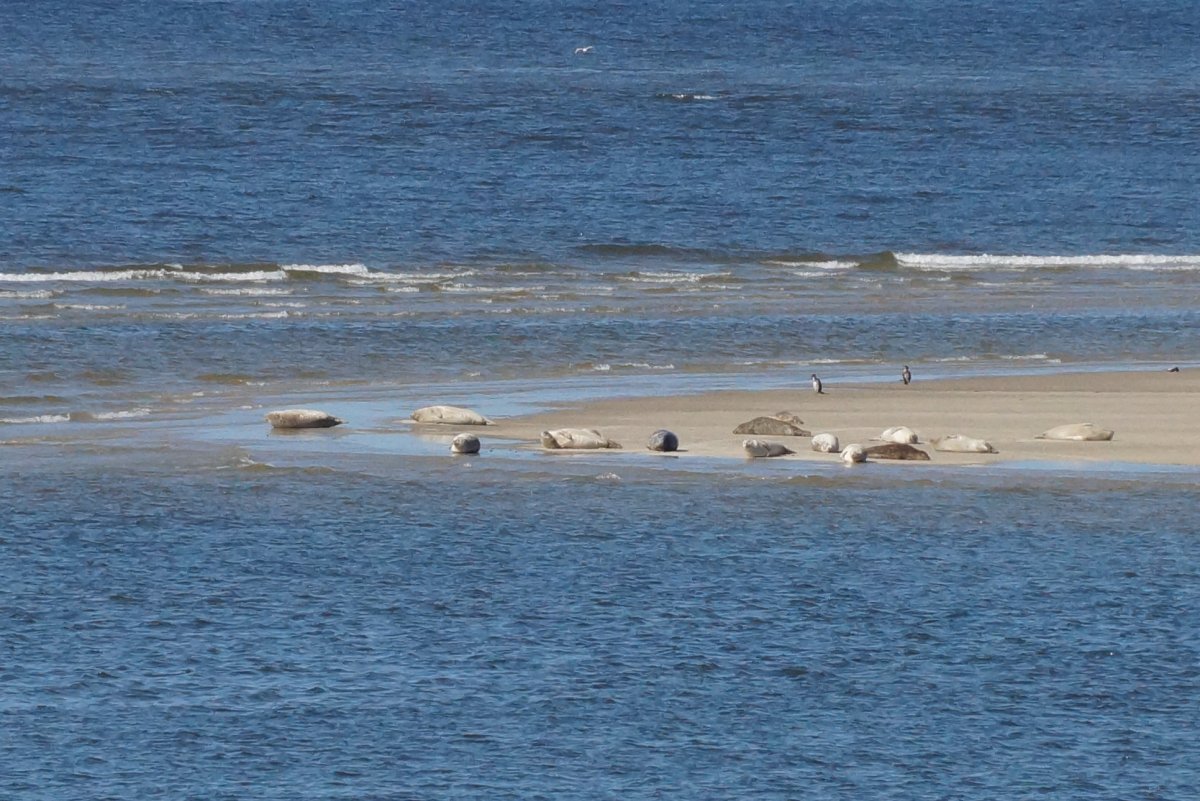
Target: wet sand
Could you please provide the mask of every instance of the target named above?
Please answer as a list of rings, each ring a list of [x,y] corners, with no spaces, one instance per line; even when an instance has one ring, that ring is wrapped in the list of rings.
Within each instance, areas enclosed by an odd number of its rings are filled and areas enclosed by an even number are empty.
[[[623,445],[625,450],[645,451],[648,436],[660,427],[678,434],[682,457],[744,457],[741,442],[749,437],[731,433],[737,425],[752,418],[786,411],[796,414],[810,433],[834,433],[843,445],[855,442],[870,445],[887,426],[908,426],[919,434],[921,446],[939,464],[987,464],[1010,461],[1116,462],[1200,466],[1200,371],[1186,370],[1177,374],[1164,371],[1091,373],[966,378],[889,384],[842,384],[827,380],[824,395],[816,395],[803,380],[794,390],[728,391],[678,396],[617,398],[566,404],[541,413],[503,419],[479,433],[486,438],[499,437],[536,442],[541,430],[562,427],[594,428]],[[1087,421],[1116,432],[1113,441],[1087,442],[1040,440],[1035,435],[1056,426]],[[956,433],[989,441],[999,453],[969,454],[936,452],[927,444],[930,438]],[[808,437],[767,436],[758,438],[781,442],[798,452],[787,459],[834,460],[837,456],[812,452]]]

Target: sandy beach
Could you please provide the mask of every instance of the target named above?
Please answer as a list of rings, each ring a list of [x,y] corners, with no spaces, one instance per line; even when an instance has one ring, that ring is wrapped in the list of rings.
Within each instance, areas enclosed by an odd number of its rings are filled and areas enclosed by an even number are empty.
[[[1087,373],[947,379],[888,384],[843,384],[827,379],[823,396],[813,393],[805,380],[793,390],[727,391],[681,396],[616,398],[564,405],[547,412],[501,420],[487,435],[535,441],[542,430],[563,427],[596,428],[628,450],[644,450],[650,432],[666,427],[679,436],[682,457],[742,457],[744,436],[731,433],[737,425],[752,418],[786,411],[796,414],[809,432],[835,434],[843,445],[856,442],[868,445],[888,426],[907,426],[919,433],[920,447],[930,453],[933,464],[984,464],[1008,461],[1116,462],[1200,466],[1200,439],[1195,422],[1200,411],[1200,372],[1186,370],[1177,374],[1164,371]],[[1056,426],[1087,421],[1116,432],[1112,441],[1082,442],[1035,439],[1039,433]],[[988,440],[999,452],[992,454],[938,453],[928,443],[930,438],[956,434]],[[811,451],[808,437],[769,436],[760,438],[784,443],[797,453],[785,459],[831,460],[837,457]]]

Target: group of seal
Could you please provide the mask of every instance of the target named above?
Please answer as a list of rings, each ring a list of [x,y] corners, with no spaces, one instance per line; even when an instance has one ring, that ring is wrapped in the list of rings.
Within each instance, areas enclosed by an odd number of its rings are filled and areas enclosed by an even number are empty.
[[[804,422],[793,413],[785,411],[754,418],[735,427],[732,433],[765,436],[811,437],[811,449],[816,452],[838,454],[847,465],[874,459],[930,461],[929,453],[913,446],[920,442],[917,433],[907,426],[893,426],[884,430],[877,439],[885,443],[869,447],[856,443],[841,447],[838,437],[830,433],[814,434],[800,427]],[[595,429],[561,428],[541,432],[539,440],[542,447],[549,450],[622,449],[622,445]],[[312,409],[285,409],[266,413],[266,419],[274,429],[285,430],[331,428],[346,422],[324,411]],[[474,410],[448,405],[433,405],[417,409],[410,415],[413,421],[424,424],[485,426],[495,424]],[[1036,435],[1036,439],[1067,441],[1111,441],[1115,433],[1091,423],[1076,423],[1057,426]],[[955,453],[998,453],[989,441],[959,434],[950,434],[928,440],[934,450]],[[796,454],[794,450],[783,444],[753,438],[742,441],[742,449],[752,458],[774,457]],[[660,429],[650,435],[646,448],[657,453],[679,451],[679,439],[672,431]],[[461,432],[453,438],[449,449],[456,454],[478,454],[481,448],[479,436]],[[814,391],[822,392],[820,381],[813,373]],[[906,365],[902,377],[906,385],[912,380]]]

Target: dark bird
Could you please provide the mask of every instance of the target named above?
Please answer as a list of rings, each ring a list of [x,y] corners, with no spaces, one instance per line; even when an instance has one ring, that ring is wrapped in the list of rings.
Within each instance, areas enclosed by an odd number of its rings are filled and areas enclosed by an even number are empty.
[[[906,386],[911,382],[912,376],[909,367],[905,364],[901,375],[902,381]]]
[[[811,376],[811,381],[814,392],[819,394],[823,394],[823,386],[821,381],[814,372]]]
[[[1179,368],[1176,366],[1169,369],[1168,372],[1175,373],[1176,373],[1180,372]]]

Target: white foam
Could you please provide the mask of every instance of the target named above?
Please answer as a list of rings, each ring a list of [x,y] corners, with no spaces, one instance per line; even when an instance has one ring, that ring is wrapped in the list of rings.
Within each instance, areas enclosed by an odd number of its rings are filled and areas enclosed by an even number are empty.
[[[709,273],[698,273],[667,271],[640,271],[634,273],[616,276],[618,280],[634,283],[667,284],[685,284],[696,283],[709,278],[726,277],[730,276],[729,272]]]
[[[283,269],[273,271],[258,271],[222,273],[180,272],[170,274],[171,277],[181,280],[200,283],[235,282],[263,282],[280,281],[287,278],[287,273]]]
[[[369,277],[374,281],[390,283],[415,283],[419,284],[434,283],[471,277],[478,274],[476,270],[468,269],[463,269],[452,272],[422,273],[418,272],[398,272],[394,273],[376,272],[370,273]]]
[[[59,293],[49,290],[35,290],[26,292],[14,291],[0,291],[0,299],[35,300],[43,300],[52,298]]]
[[[26,424],[49,423],[57,423],[68,422],[70,419],[69,415],[63,414],[48,414],[22,418],[0,418],[0,424]]]
[[[128,281],[161,279],[167,276],[169,272],[162,270],[121,270],[119,271],[81,271],[46,273],[0,273],[0,282],[43,283],[66,282],[104,283]]]
[[[1055,255],[1051,256],[982,254],[974,255],[959,255],[896,253],[896,260],[901,266],[925,270],[954,271],[993,270],[999,269],[1024,270],[1067,268],[1097,268],[1126,269],[1143,271],[1164,270],[1173,271],[1200,270],[1200,255],[1188,255],[1178,256],[1143,254],[1091,255]]]
[[[323,265],[301,264],[289,264],[282,267],[283,271],[312,272],[337,275],[362,276],[373,275],[371,271],[364,265],[360,263],[336,264]]]
[[[808,271],[813,270],[833,271],[853,269],[858,266],[858,262],[833,260],[812,261],[804,260],[795,261],[781,260],[766,260],[766,264],[791,268],[805,268],[805,277],[808,277]]]
[[[123,411],[95,413],[92,416],[93,419],[99,421],[118,420],[131,419],[148,416],[152,410],[148,408],[138,408],[136,409]]]
[[[235,314],[222,314],[217,316],[217,319],[229,320],[250,319],[279,319],[286,318],[292,313],[287,311],[280,311],[276,312],[245,313]]]
[[[999,358],[1003,360],[1014,361],[1045,361],[1049,363],[1061,363],[1060,359],[1053,359],[1044,353],[1032,354],[1002,355]]]
[[[201,288],[199,291],[203,294],[215,296],[285,296],[293,294],[292,289],[281,288],[259,287],[249,287],[245,288]]]
[[[615,368],[662,371],[675,370],[676,368],[674,364],[653,364],[645,362],[620,362],[613,364],[602,364],[594,366],[593,370],[603,371],[607,372]]]

